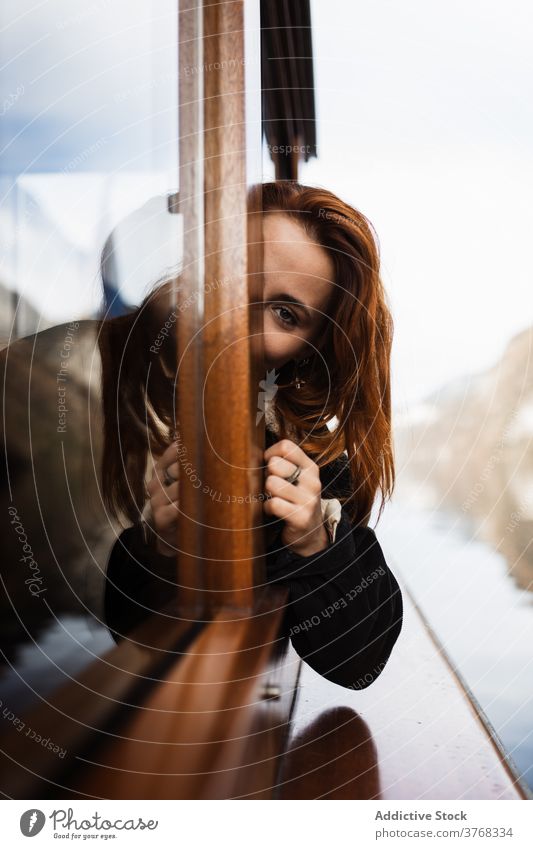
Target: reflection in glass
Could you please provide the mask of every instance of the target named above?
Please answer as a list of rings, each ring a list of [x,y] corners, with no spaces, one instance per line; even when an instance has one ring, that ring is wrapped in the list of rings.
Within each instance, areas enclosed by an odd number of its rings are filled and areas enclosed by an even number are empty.
[[[172,200],[178,189],[177,114],[178,110],[177,11],[175,2],[100,2],[77,8],[65,0],[39,6],[8,0],[1,8],[0,44],[5,62],[0,79],[1,122],[0,127],[0,348],[3,400],[1,505],[3,552],[0,639],[4,663],[0,671],[0,690],[5,703],[14,700],[20,712],[39,694],[45,694],[114,643],[104,616],[104,577],[112,546],[130,521],[110,511],[102,485],[104,457],[104,410],[102,390],[111,371],[102,371],[102,351],[115,349],[148,293],[180,270],[182,255],[182,218],[172,213]],[[153,337],[164,311],[162,294],[138,318],[130,343]],[[142,380],[141,349],[130,350],[132,370]],[[133,480],[135,493],[143,493],[142,478]],[[121,369],[120,360],[112,363],[112,370]]]

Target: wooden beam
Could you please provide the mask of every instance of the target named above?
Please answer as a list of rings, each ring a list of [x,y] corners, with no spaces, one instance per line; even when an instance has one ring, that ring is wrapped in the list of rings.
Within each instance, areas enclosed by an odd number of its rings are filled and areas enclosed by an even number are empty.
[[[234,609],[220,608],[215,618],[202,629],[187,651],[167,672],[164,680],[155,685],[140,709],[125,710],[120,731],[104,745],[79,758],[80,770],[71,778],[70,787],[74,797],[152,799],[270,798],[274,792],[300,665],[299,658],[286,665],[284,652],[279,638],[287,588],[269,587],[260,594],[252,616],[235,614]]]
[[[247,146],[261,150],[260,121],[250,126],[251,140],[247,134],[246,106],[246,51],[259,53],[260,35],[258,17],[256,29],[246,24],[244,0],[229,0],[215,4],[204,2],[201,8],[201,40],[197,38],[200,18],[189,4],[181,16],[180,90],[182,122],[180,153],[186,186],[180,208],[185,214],[185,238],[195,243],[186,252],[185,286],[178,296],[191,300],[196,293],[195,308],[180,316],[180,354],[177,403],[182,450],[189,466],[180,483],[180,523],[178,527],[180,610],[184,616],[211,615],[222,605],[252,612],[258,586],[264,583],[262,488],[263,423],[255,424],[262,357],[261,274],[262,257],[260,215],[252,215],[248,206],[249,160]],[[184,172],[194,158],[203,163],[203,186],[200,198],[199,173]],[[191,112],[200,100],[203,104],[203,116]],[[257,92],[260,96],[260,70],[257,63]],[[198,230],[201,215],[205,221],[202,237]]]

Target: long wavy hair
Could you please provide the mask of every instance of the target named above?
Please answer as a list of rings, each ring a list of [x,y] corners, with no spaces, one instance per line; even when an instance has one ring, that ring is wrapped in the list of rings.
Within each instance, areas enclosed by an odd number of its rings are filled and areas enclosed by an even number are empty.
[[[312,239],[326,250],[334,266],[334,292],[324,334],[304,369],[291,360],[280,370],[274,402],[283,435],[295,434],[303,450],[321,466],[336,460],[346,451],[352,479],[349,495],[339,497],[355,525],[367,525],[377,492],[382,491],[377,521],[394,489],[395,471],[391,421],[390,359],[394,325],[380,273],[379,241],[370,221],[359,211],[327,190],[287,181],[264,184],[261,188],[263,212],[284,213],[298,223]],[[306,382],[295,388],[295,369]]]
[[[99,326],[98,341],[102,365],[101,382],[104,431],[101,473],[104,505],[116,519],[122,514],[133,523],[137,522],[146,500],[144,482],[147,456],[162,454],[170,442],[176,422],[175,405],[175,389],[177,354],[175,327],[177,319],[177,309],[173,306],[178,285],[176,277],[160,279],[138,307],[123,315],[102,319]]]
[[[310,357],[309,364],[298,372],[307,381],[296,390],[294,361],[285,364],[277,376],[274,403],[282,437],[295,438],[320,467],[343,460],[344,468],[348,462],[350,485],[337,495],[347,510],[353,524],[367,525],[378,489],[382,497],[377,522],[393,490],[395,475],[391,428],[390,356],[394,326],[380,275],[379,242],[370,222],[363,214],[328,191],[287,181],[257,185],[251,192],[251,209],[258,210],[257,192],[261,192],[263,212],[282,212],[298,222],[312,239],[326,250],[335,266],[334,295],[320,349]],[[162,453],[169,443],[176,420],[174,407],[177,351],[175,331],[161,338],[161,330],[171,315],[179,278],[161,279],[138,307],[121,316],[102,320],[98,338],[102,362],[102,389],[104,424],[104,445],[101,470],[104,502],[113,516],[122,513],[135,524],[145,502],[144,479],[148,452]]]

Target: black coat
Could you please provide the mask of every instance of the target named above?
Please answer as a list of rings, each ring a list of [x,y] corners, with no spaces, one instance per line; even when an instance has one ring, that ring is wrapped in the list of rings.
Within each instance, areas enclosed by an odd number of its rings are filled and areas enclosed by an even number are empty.
[[[265,522],[271,524],[272,540],[266,551],[267,582],[289,586],[289,599],[284,626],[295,650],[314,670],[329,680],[347,688],[363,689],[373,682],[383,670],[402,628],[403,608],[401,590],[387,563],[374,531],[368,527],[353,527],[344,507],[334,543],[319,553],[303,558],[281,544],[282,520],[265,517]],[[108,565],[105,598],[105,615],[108,626],[116,639],[168,600],[175,582],[175,559],[156,553],[144,543],[140,525],[134,525],[122,533],[113,548]],[[320,469],[323,498],[336,497],[350,491],[351,477],[347,460],[339,459]],[[267,428],[267,447],[276,441],[276,435]]]

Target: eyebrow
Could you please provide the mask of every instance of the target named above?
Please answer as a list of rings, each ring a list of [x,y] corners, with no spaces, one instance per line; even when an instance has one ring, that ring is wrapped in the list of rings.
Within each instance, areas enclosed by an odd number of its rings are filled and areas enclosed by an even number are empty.
[[[271,303],[277,301],[285,301],[290,303],[300,308],[305,314],[309,320],[312,320],[312,315],[310,309],[303,303],[293,296],[287,293],[279,293],[274,297],[268,299],[267,303]]]

